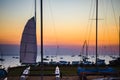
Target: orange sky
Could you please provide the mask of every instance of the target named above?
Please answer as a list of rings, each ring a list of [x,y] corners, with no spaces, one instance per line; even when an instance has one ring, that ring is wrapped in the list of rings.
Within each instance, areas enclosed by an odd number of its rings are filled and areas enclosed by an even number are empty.
[[[49,45],[57,44],[60,45],[82,45],[87,38],[87,41],[89,36],[89,43],[92,45],[96,44],[95,43],[95,21],[93,21],[89,20],[89,14],[90,4],[90,0],[84,1],[85,0],[81,0],[81,3],[79,0],[70,0],[68,3],[67,0],[66,0],[64,1],[58,1],[59,2],[58,4],[57,1],[52,2],[54,1],[51,1],[49,4],[49,1],[43,2],[47,4],[46,5],[44,9],[44,33],[44,44]],[[22,3],[24,0],[19,2],[19,1],[15,1],[16,5],[11,5],[14,3],[8,1],[8,2],[0,2],[1,4],[4,3],[3,4],[0,9],[1,12],[0,17],[1,17],[0,22],[0,44],[20,44],[21,36],[22,36],[22,32],[26,23],[29,18],[33,16],[34,13],[30,13],[34,10],[29,9],[33,7],[33,5],[31,0],[30,1],[29,3],[24,3],[22,7],[20,7],[20,2]],[[99,38],[98,43],[101,45],[110,45],[110,44],[114,45],[118,44],[118,17],[120,12],[118,12],[116,7],[115,5],[116,18],[116,23],[113,16],[115,14],[111,11],[113,10],[108,10],[109,14],[101,14],[99,10],[99,14],[100,18],[104,18],[104,20],[103,21],[99,21]],[[37,40],[39,45],[40,43],[40,27],[39,29],[40,21],[38,17],[37,19]],[[61,7],[60,3],[63,3],[63,2],[68,4],[66,4]],[[90,29],[90,25],[92,21],[91,32]],[[89,4],[87,6],[83,5],[83,3],[85,4]],[[112,9],[110,5],[106,5],[109,7]],[[39,13],[37,13],[37,16],[39,16]],[[107,15],[105,19],[104,16],[106,15]],[[114,4],[117,4],[115,1]],[[120,2],[119,0],[116,2]],[[7,6],[5,5],[10,4]],[[39,10],[38,7],[37,10]],[[95,12],[94,15],[95,17]],[[116,25],[117,22],[117,27]],[[71,6],[72,4],[72,8]]]

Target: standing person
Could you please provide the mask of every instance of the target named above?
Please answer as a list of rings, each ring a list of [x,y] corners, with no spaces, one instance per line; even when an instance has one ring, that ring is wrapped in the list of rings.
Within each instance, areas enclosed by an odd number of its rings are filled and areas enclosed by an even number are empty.
[[[55,70],[55,72],[56,80],[60,80],[60,71],[58,65]]]

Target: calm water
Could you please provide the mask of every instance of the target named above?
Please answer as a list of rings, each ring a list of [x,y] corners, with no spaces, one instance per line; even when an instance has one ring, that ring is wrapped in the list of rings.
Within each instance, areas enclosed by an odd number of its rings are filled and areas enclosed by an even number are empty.
[[[48,57],[49,61],[45,61],[47,62],[51,61],[51,59],[54,61],[69,61],[71,63],[73,61],[79,61],[83,59],[79,56],[77,55],[72,56],[68,55],[57,55],[59,56],[53,55],[48,55],[46,55],[50,57]],[[19,56],[14,55],[10,56],[6,56],[2,57],[6,60],[0,63],[1,64],[7,68],[7,67],[11,67],[20,65],[19,60]],[[100,59],[105,59],[106,64],[109,64],[109,61],[112,60],[114,60],[109,56],[99,56]],[[95,62],[95,56],[94,58],[92,54],[91,56],[88,57],[90,58],[89,61]],[[39,55],[37,58],[37,62],[40,62],[41,59]],[[43,57],[46,58],[46,56]]]
[[[79,61],[82,59],[77,55],[84,55],[86,54],[81,52],[82,50],[82,46],[61,46],[57,47],[56,45],[51,45],[53,46],[44,46],[44,57],[49,56],[49,60],[50,62],[52,58],[54,62],[55,61],[63,61],[63,60],[72,62],[73,60],[75,61]],[[19,60],[19,51],[20,53],[19,49],[20,51],[19,45],[0,45],[0,50],[1,48],[0,55],[2,52],[2,55],[5,60],[4,62],[0,62],[0,64],[4,65],[5,67],[14,66],[20,65]],[[100,59],[105,59],[106,64],[108,64],[110,59],[111,60],[113,59],[109,56],[112,55],[113,55],[117,57],[118,56],[118,52],[119,52],[118,46],[102,46],[100,47],[99,47],[98,51]],[[95,62],[95,57],[91,57],[94,56],[95,56],[95,48],[94,46],[90,46],[88,49],[89,58],[90,58],[89,60],[93,62]],[[41,59],[40,58],[40,48],[38,45],[38,49],[37,53],[38,51],[37,61],[38,63]],[[17,59],[12,57],[18,57]],[[0,56],[1,58],[1,54]]]

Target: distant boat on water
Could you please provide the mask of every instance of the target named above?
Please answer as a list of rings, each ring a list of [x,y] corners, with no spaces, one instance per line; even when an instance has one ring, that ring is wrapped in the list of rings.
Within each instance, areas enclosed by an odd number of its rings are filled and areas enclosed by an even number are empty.
[[[73,57],[75,57],[75,55],[70,56]]]
[[[18,56],[14,56],[11,58],[18,59],[20,58]]]
[[[63,57],[60,57],[60,59],[63,59]]]
[[[5,61],[5,59],[1,58],[0,57],[0,61]]]
[[[97,58],[97,65],[105,65],[105,60],[103,59]]]

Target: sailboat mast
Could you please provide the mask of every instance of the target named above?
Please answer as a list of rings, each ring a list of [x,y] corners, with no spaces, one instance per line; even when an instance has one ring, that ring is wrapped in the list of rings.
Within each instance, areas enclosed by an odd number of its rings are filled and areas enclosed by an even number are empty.
[[[86,52],[86,56],[88,59],[88,49],[87,40],[85,40]]]
[[[34,5],[35,11],[34,9],[35,13],[34,14],[35,18],[34,16],[35,23],[35,27],[37,27],[36,22],[37,24],[36,12],[36,8],[37,4],[36,6],[36,0],[35,1],[35,7]],[[36,40],[36,49],[37,47],[37,39]],[[36,54],[37,56],[37,51]],[[37,37],[37,35],[35,36]],[[37,33],[36,32],[36,34],[37,34]]]
[[[88,45],[86,41],[86,56],[88,59]]]
[[[34,9],[35,7],[35,14],[34,12],[35,20],[36,22],[36,0],[35,0],[34,4],[35,3]]]
[[[43,3],[42,5],[43,1],[44,0],[41,0],[41,62],[43,65]]]
[[[98,51],[98,0],[96,0],[96,65],[97,67],[97,63]]]
[[[119,17],[119,58],[120,56],[120,15]]]
[[[41,11],[40,10],[41,13],[41,17],[40,15],[41,23],[41,80],[43,80],[43,0],[41,0],[40,3],[41,7],[40,5]]]

